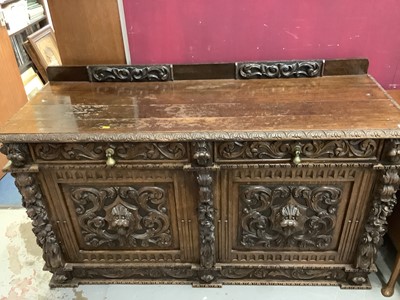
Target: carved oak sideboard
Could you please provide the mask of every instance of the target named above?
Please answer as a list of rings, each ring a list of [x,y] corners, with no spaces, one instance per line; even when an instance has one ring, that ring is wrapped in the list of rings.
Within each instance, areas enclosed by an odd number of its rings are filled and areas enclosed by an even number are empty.
[[[50,69],[54,79],[1,130],[2,151],[12,163],[5,169],[14,175],[39,245],[43,248],[45,269],[53,273],[51,287],[72,286],[82,283],[189,283],[199,286],[219,286],[223,284],[281,284],[336,285],[346,288],[369,288],[368,274],[376,269],[374,262],[386,228],[386,220],[396,202],[394,195],[400,183],[400,111],[398,106],[368,74],[326,76],[321,70],[332,70],[327,61],[198,66],[208,76],[215,77],[208,67],[224,74],[232,68],[232,78],[214,79],[171,80],[184,74],[194,74],[188,66],[73,67],[64,76],[83,79],[73,72],[86,72],[88,81],[62,81],[66,68]]]

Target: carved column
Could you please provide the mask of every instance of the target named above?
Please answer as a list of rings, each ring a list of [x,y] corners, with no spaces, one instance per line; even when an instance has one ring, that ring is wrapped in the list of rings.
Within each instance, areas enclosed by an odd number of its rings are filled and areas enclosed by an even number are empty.
[[[0,151],[7,156],[12,163],[11,168],[11,174],[15,179],[15,183],[22,196],[22,205],[27,209],[27,214],[32,221],[33,228],[32,230],[36,237],[37,243],[43,250],[43,258],[45,261],[45,268],[54,274],[52,281],[56,283],[61,283],[68,280],[68,274],[63,270],[64,260],[62,256],[60,246],[49,220],[45,205],[45,200],[39,185],[36,173],[32,173],[28,165],[31,161],[27,145],[23,144],[9,144],[1,146]]]
[[[205,269],[212,269],[215,264],[215,234],[214,211],[214,207],[212,193],[212,185],[213,181],[210,171],[201,170],[197,172],[197,179],[199,186],[199,197],[198,216],[199,220],[200,242],[200,266]],[[208,282],[212,281],[215,277],[210,273],[204,272],[200,277],[202,281]]]
[[[374,265],[378,248],[382,243],[382,239],[387,229],[387,217],[392,213],[394,206],[397,203],[395,193],[399,187],[400,181],[399,170],[395,169],[386,169],[383,173],[379,183],[376,189],[372,205],[371,211],[364,229],[357,252],[356,267],[363,270],[368,270]],[[359,277],[355,283],[359,285],[360,281]]]
[[[213,183],[212,170],[210,167],[212,164],[212,148],[211,143],[203,141],[197,141],[192,143],[192,167],[194,168],[199,188],[198,220],[199,222],[200,246],[200,265],[199,276],[202,281],[208,283],[214,280],[215,276],[213,272],[213,269],[215,265],[215,225],[214,214],[213,191]]]

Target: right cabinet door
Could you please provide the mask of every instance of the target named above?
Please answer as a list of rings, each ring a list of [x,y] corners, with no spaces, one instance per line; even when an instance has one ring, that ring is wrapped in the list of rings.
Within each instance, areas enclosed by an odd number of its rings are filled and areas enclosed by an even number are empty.
[[[328,264],[347,264],[352,262],[360,233],[366,214],[374,178],[374,172],[365,168],[303,168],[248,168],[228,170],[221,170],[219,180],[221,195],[216,202],[217,236],[217,261],[223,263],[266,264],[286,263],[291,264],[303,263]]]

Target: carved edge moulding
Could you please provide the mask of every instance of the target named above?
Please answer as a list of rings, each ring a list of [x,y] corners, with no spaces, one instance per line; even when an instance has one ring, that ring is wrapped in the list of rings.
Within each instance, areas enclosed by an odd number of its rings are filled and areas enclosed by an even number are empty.
[[[400,137],[400,129],[385,130],[377,129],[375,130],[340,130],[318,131],[283,131],[259,132],[255,131],[243,132],[205,132],[181,133],[177,132],[171,133],[167,132],[163,133],[158,132],[150,133],[126,133],[112,134],[99,132],[95,134],[74,133],[74,134],[22,134],[17,135],[11,134],[0,134],[0,140],[7,141],[7,143],[24,143],[28,142],[32,143],[49,142],[61,143],[67,140],[70,142],[102,142],[106,141],[111,142],[169,142],[212,141],[259,141],[294,140],[315,140],[348,139],[391,139]]]

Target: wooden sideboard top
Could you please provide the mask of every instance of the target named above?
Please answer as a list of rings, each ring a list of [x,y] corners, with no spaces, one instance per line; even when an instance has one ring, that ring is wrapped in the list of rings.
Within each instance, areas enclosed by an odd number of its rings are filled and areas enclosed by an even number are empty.
[[[195,80],[160,82],[124,83],[60,82],[48,84],[37,96],[20,110],[0,131],[0,142],[28,142],[105,141],[164,141],[204,139],[213,140],[249,140],[284,139],[381,138],[400,137],[400,106],[368,75],[352,75],[350,76],[329,76],[316,78],[235,80]]]

